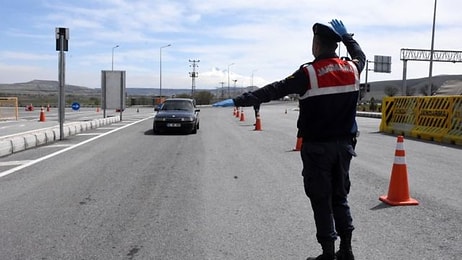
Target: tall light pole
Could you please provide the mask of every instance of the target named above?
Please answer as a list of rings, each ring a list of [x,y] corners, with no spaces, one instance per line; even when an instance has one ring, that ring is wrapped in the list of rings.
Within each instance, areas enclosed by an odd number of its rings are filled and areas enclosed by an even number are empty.
[[[170,45],[172,44],[170,44],[160,47],[160,67],[159,65],[160,71],[160,77],[159,88],[160,92],[159,94],[161,102],[162,100],[162,49],[168,47],[172,46]]]
[[[434,43],[435,26],[436,18],[436,14],[437,0],[435,0],[434,3],[434,10],[433,21],[432,34],[431,45],[430,56],[429,75],[429,84],[427,92],[430,97],[432,95],[431,91],[432,87],[432,75],[433,61]]]
[[[229,72],[230,70],[230,66],[234,65],[234,63],[232,63],[228,65],[227,75],[228,77],[228,83],[227,81],[228,85],[228,98],[230,98],[230,76]]]
[[[254,83],[254,72],[258,70],[256,69],[252,71],[251,78],[251,85],[253,91]]]
[[[119,47],[119,45],[115,45],[117,46],[112,47],[112,64],[111,69],[113,72],[114,68],[114,49]]]
[[[222,84],[221,85],[221,97],[223,100],[224,96],[224,87],[223,86],[225,82],[222,81],[218,83]]]

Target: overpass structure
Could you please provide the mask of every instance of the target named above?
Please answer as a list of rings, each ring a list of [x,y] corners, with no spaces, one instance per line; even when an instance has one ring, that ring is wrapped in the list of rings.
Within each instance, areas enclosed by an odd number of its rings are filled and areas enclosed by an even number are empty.
[[[458,62],[462,62],[462,51],[440,50],[436,50],[430,51],[432,50],[416,49],[408,49],[402,48],[400,54],[400,58],[403,62],[403,79],[402,94],[406,96],[407,88],[406,82],[407,66],[407,61],[426,61],[447,62],[451,62],[455,63]]]

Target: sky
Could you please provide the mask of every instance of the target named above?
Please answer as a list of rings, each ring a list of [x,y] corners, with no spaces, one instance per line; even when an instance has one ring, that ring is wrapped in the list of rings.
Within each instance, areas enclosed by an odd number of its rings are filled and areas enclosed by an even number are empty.
[[[401,48],[431,50],[434,5],[436,0],[359,0],[351,1],[329,0],[230,0],[224,1],[170,0],[9,0],[2,2],[0,9],[0,83],[16,83],[34,80],[58,80],[58,68],[59,54],[56,50],[55,29],[59,27],[69,28],[69,51],[65,53],[65,84],[101,88],[101,70],[126,70],[126,87],[134,88],[165,88],[188,89],[193,85],[190,74],[193,70],[191,60],[198,60],[195,69],[199,76],[195,79],[196,89],[215,89],[227,85],[242,87],[253,85],[260,87],[291,75],[301,64],[314,60],[311,53],[312,25],[317,22],[327,23],[333,19],[342,20],[348,30],[360,44],[369,61],[373,61],[375,56],[392,56],[391,73],[367,72],[368,82],[403,79],[403,63],[400,59]],[[462,51],[462,0],[441,0],[437,2],[434,44],[434,49]],[[446,74],[462,74],[462,63],[433,62],[432,76]],[[429,62],[408,61],[407,78],[429,77]],[[346,56],[346,48],[340,44],[339,52],[341,56]],[[366,71],[361,76],[364,83]]]

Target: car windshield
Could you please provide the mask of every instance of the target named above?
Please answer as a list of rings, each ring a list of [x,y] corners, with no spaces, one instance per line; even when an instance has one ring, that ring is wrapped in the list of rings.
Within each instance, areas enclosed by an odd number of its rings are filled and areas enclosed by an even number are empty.
[[[165,102],[163,105],[161,110],[181,110],[188,111],[193,110],[193,106],[191,102],[185,101],[176,101],[172,102]]]

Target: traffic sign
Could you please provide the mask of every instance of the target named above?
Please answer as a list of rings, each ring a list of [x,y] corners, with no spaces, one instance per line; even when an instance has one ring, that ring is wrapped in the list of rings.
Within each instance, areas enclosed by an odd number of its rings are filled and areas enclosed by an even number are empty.
[[[74,111],[76,111],[80,109],[80,104],[77,102],[73,102],[71,106]]]

